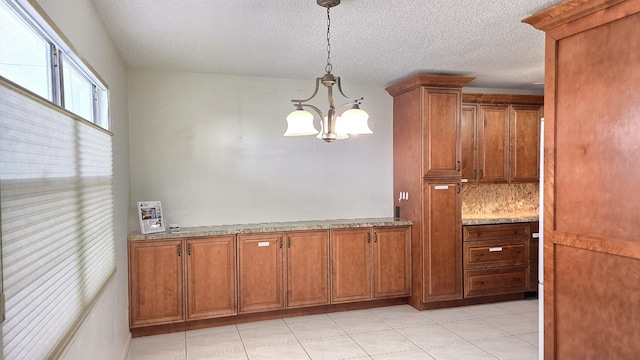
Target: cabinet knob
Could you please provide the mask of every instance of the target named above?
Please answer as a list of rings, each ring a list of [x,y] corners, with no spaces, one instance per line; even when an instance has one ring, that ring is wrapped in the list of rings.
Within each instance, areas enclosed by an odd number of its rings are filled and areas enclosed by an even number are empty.
[[[485,255],[482,253],[477,253],[473,256],[477,257],[481,257]]]
[[[485,285],[485,282],[483,281],[476,281],[475,284],[477,285],[481,285],[479,286]]]
[[[480,171],[480,179],[483,179],[484,178],[484,174],[482,168]]]
[[[482,236],[483,232],[482,234],[482,231],[478,231],[477,234],[477,236]]]
[[[461,162],[459,159],[457,162],[457,170],[455,171],[460,171],[461,169]]]
[[[477,171],[478,170],[474,169],[473,176],[473,180],[476,180],[477,178]]]

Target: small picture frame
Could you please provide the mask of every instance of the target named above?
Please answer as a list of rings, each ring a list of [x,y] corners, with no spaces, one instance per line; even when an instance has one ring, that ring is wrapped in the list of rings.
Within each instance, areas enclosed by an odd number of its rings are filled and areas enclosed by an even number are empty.
[[[137,211],[140,224],[140,230],[142,234],[145,234],[161,232],[165,232],[165,224],[160,201],[143,201],[138,203],[138,207]]]

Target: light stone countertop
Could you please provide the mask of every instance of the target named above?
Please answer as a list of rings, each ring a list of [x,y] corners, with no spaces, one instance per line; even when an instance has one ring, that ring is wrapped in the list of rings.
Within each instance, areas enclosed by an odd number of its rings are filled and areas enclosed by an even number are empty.
[[[181,227],[179,232],[165,232],[146,234],[142,234],[138,231],[130,233],[127,241],[155,240],[213,236],[239,234],[293,231],[321,230],[349,228],[387,227],[392,226],[405,226],[412,225],[412,221],[392,218],[363,218],[361,219],[347,219],[281,222],[207,226],[189,227]]]

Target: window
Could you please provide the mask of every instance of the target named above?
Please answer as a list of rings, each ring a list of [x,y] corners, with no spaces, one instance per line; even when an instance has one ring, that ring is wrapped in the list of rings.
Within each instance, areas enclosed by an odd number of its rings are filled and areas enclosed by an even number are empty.
[[[39,16],[29,4],[28,0],[0,0],[0,75],[46,99],[105,129],[109,129],[108,114],[108,91],[96,75],[77,57],[66,43]]]
[[[5,312],[2,324],[1,359],[42,359],[59,357],[115,272],[112,136],[108,129],[108,92],[104,86],[25,0],[0,0],[0,229],[2,296]]]

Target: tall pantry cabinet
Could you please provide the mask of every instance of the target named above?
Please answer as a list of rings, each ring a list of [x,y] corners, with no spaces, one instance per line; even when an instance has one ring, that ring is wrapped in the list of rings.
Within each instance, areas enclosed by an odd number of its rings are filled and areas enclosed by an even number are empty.
[[[393,97],[394,177],[395,206],[400,210],[400,217],[412,220],[412,264],[413,292],[409,303],[417,309],[436,307],[438,302],[462,299],[462,251],[461,228],[461,199],[460,194],[461,180],[460,113],[462,97],[460,90],[475,78],[469,77],[426,75],[417,75],[393,85],[385,89]]]

